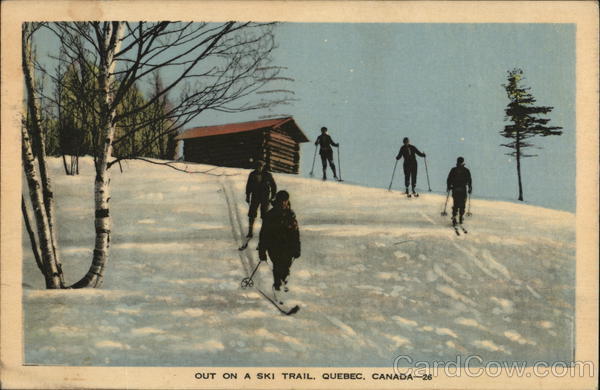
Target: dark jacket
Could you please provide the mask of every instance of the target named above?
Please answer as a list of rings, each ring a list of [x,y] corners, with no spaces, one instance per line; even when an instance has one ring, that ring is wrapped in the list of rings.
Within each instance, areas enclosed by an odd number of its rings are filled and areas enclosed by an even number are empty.
[[[460,165],[452,168],[449,173],[447,180],[447,190],[452,190],[464,192],[468,186],[468,191],[471,192],[472,190],[472,183],[470,171],[464,165]]]
[[[252,193],[253,198],[254,197],[261,199],[273,199],[277,191],[277,187],[273,177],[271,173],[265,170],[261,172],[254,170],[249,174],[246,187],[246,196],[248,199]]]
[[[298,225],[295,214],[292,209],[283,209],[279,206],[275,206],[273,209],[269,210],[263,220],[258,246],[259,254],[259,258],[264,259],[267,251],[272,255],[278,256],[295,257],[300,257],[300,238]]]
[[[320,145],[320,151],[329,151],[333,149],[331,147],[332,145],[338,148],[339,144],[334,142],[331,137],[327,134],[320,134],[322,135],[318,136],[315,142],[315,145]]]
[[[396,158],[398,160],[403,157],[404,157],[404,164],[407,164],[416,163],[416,159],[415,155],[418,155],[425,158],[425,154],[421,152],[414,146],[410,144],[407,145],[403,145],[400,149]]]

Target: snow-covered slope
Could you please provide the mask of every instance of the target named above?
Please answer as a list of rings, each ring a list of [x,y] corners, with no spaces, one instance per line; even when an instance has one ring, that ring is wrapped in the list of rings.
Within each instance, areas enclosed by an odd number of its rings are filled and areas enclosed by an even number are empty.
[[[479,355],[485,360],[571,360],[573,335],[575,255],[575,215],[526,205],[473,199],[472,216],[465,221],[469,234],[456,237],[447,217],[439,216],[446,197],[425,192],[419,199],[408,199],[396,192],[275,174],[279,188],[288,190],[301,227],[302,257],[293,264],[289,302],[301,304],[301,312],[289,317],[280,314],[254,289],[240,289],[240,281],[257,262],[256,239],[244,253],[237,250],[247,226],[244,188],[248,170],[216,168],[209,173],[225,173],[232,176],[189,174],[142,162],[124,163],[122,173],[113,168],[111,212],[114,219],[110,258],[102,290],[46,291],[30,252],[27,236],[23,233],[24,267],[25,358],[27,363],[84,365],[247,366],[391,366],[397,355],[409,355],[414,359],[455,361],[457,355]],[[74,282],[86,272],[91,260],[93,241],[93,171],[90,159],[84,159],[80,177],[64,176],[59,160],[51,161],[58,209],[60,251],[68,283]],[[255,280],[264,291],[271,292],[270,263],[262,265]],[[202,171],[213,167],[190,164],[188,169]]]

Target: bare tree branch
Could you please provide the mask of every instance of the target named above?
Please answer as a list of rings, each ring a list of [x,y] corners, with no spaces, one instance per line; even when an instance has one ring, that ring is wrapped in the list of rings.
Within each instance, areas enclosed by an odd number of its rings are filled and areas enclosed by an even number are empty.
[[[133,157],[131,158],[121,159],[110,162],[112,166],[119,161],[128,160],[138,160],[157,165],[165,166],[181,172],[192,174],[203,174],[207,175],[220,177],[233,176],[239,176],[241,173],[235,173],[231,174],[221,173],[220,174],[210,173],[214,170],[219,168],[223,169],[223,167],[214,167],[204,171],[192,171],[187,169],[188,164],[184,164],[186,168],[184,169],[176,166],[177,163],[159,161],[155,161],[148,159],[140,157]]]

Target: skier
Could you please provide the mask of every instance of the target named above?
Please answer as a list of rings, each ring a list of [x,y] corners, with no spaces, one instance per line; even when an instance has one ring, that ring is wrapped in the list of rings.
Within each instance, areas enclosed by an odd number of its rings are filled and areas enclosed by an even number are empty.
[[[262,262],[267,260],[267,252],[273,264],[273,286],[274,294],[281,290],[282,283],[284,287],[284,292],[288,291],[287,283],[291,265],[294,258],[300,257],[301,251],[300,238],[298,225],[295,214],[292,210],[289,199],[289,193],[286,191],[279,191],[276,195],[273,209],[269,210],[263,220],[263,224],[260,233],[258,248],[259,254],[259,258]]]
[[[452,191],[453,202],[452,213],[452,223],[455,227],[457,223],[456,217],[458,213],[459,219],[458,223],[462,225],[463,221],[463,217],[465,210],[465,204],[467,196],[467,190],[470,195],[472,191],[472,183],[470,171],[465,166],[463,157],[458,157],[457,160],[456,166],[451,169],[447,178],[447,192]]]
[[[417,165],[416,154],[422,157],[426,157],[426,154],[418,150],[415,146],[411,145],[408,137],[403,138],[403,145],[400,149],[397,156],[396,155],[396,160],[400,160],[404,156],[404,162],[403,167],[405,178],[406,195],[410,197],[409,190],[409,184],[412,184],[412,193],[415,197],[419,195],[415,192],[415,188],[417,179]]]
[[[263,220],[269,208],[270,200],[274,199],[277,191],[277,187],[273,177],[267,169],[264,161],[258,160],[256,169],[249,174],[246,187],[246,202],[249,203],[249,210],[248,214],[249,220],[249,225],[247,237],[249,239],[253,237],[253,227],[257,214],[257,210],[260,205],[261,217]]]
[[[331,146],[339,147],[339,144],[334,142],[331,137],[327,133],[327,127],[321,127],[321,135],[316,138],[315,145],[320,145],[319,153],[321,157],[323,169],[323,180],[326,180],[326,174],[327,162],[329,162],[329,166],[332,168],[334,178],[337,179],[336,168],[333,161],[333,151]]]

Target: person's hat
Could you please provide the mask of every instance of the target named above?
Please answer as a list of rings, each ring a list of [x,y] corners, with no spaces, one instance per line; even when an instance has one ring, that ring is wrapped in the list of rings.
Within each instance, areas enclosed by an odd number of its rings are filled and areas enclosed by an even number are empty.
[[[282,190],[278,192],[277,193],[275,197],[275,202],[277,203],[281,203],[290,199],[288,198],[290,197],[288,192],[284,190]]]
[[[462,157],[458,157],[457,160],[457,165],[462,165],[464,162],[464,158]]]

